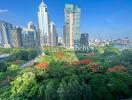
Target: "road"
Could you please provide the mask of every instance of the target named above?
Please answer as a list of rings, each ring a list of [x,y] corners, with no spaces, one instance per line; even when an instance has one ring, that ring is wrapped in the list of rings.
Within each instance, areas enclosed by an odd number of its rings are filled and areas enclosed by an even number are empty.
[[[33,59],[22,65],[19,67],[23,68],[27,67],[32,66],[34,65],[35,64],[33,63],[38,61],[40,56],[43,55],[44,56],[45,55],[43,51],[41,54],[34,59]]]
[[[21,64],[21,68],[30,67],[28,66],[33,66],[35,61],[36,62],[37,62],[39,58],[39,56],[37,57],[34,59],[33,59],[22,65]]]
[[[10,56],[10,54],[2,54],[1,56],[0,54],[0,59],[2,59]]]

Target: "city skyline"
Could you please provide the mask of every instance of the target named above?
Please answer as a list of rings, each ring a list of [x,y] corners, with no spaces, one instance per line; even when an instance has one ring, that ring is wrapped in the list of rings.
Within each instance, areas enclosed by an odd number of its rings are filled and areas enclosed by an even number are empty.
[[[21,29],[17,28],[19,26],[15,26],[7,22],[1,21],[0,22],[0,46],[3,47],[7,48],[10,47],[27,48],[43,48],[45,46],[57,46],[58,44],[58,36],[55,24],[52,21],[49,16],[48,12],[48,8],[43,0],[42,0],[39,6],[38,15],[38,28],[34,25],[32,21],[29,21],[25,28]]]
[[[55,2],[50,0],[44,0],[44,1],[48,7],[48,11],[51,19],[56,23],[57,29],[59,33],[59,37],[61,33],[62,35],[63,30],[64,18],[64,8],[65,4],[69,4],[71,3],[75,4],[82,9],[81,24],[81,32],[88,32],[92,38],[92,36],[94,36],[103,38],[104,36],[107,37],[111,38],[114,37],[132,37],[132,32],[131,25],[132,27],[132,22],[131,17],[132,19],[132,14],[129,12],[132,12],[132,7],[131,9],[132,3],[132,1],[130,0],[103,0],[99,1],[95,0],[87,0],[83,1],[75,0],[60,0],[59,2]],[[0,9],[0,20],[3,20],[11,23],[18,26],[25,27],[25,26],[28,21],[33,21],[37,27],[38,25],[38,20],[37,22],[38,16],[37,18],[38,5],[40,4],[41,0],[36,0],[38,1],[32,0],[24,0],[22,1],[14,0],[11,2],[7,2],[10,0],[2,0],[0,4],[1,8]],[[22,6],[23,4],[24,6],[24,7]],[[16,6],[11,6],[14,5]],[[58,5],[60,6],[55,6]]]
[[[132,0],[0,0],[0,100],[132,100],[132,12]]]

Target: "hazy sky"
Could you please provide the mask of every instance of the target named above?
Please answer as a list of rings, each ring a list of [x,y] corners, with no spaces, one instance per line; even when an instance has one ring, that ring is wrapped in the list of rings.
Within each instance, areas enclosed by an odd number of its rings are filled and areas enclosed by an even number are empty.
[[[48,7],[48,10],[50,18],[56,24],[59,34],[62,34],[62,30],[64,23],[64,7],[66,3],[71,3],[75,4],[79,7],[80,7],[82,11],[81,14],[81,32],[88,32],[90,35],[90,37],[97,37],[99,38],[104,37],[109,38],[113,37],[117,38],[124,37],[131,37],[132,39],[132,0],[44,0],[44,1]],[[41,1],[42,0],[0,0],[0,20],[8,21],[14,25],[19,25],[17,26],[25,27],[28,21],[33,21],[33,24],[34,22],[37,27],[38,23],[38,16],[37,18],[38,7]]]

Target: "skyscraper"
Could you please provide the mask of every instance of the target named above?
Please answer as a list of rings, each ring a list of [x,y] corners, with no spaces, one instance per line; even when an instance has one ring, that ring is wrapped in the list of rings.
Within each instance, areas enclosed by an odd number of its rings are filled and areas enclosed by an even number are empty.
[[[37,39],[37,32],[35,27],[33,23],[31,22],[29,22],[26,29],[25,27],[22,32],[22,47],[27,48],[37,48],[38,45],[37,42],[38,44]]]
[[[17,47],[18,48],[22,47],[22,29],[19,27],[15,27],[11,30],[11,34],[13,43],[13,47]]]
[[[41,47],[48,46],[49,44],[49,20],[47,7],[45,3],[44,4],[43,0],[42,1],[39,7],[38,18],[39,26],[39,30],[40,44]]]
[[[85,47],[89,46],[89,34],[87,33],[82,33],[81,36],[80,41],[81,47]]]
[[[66,47],[75,48],[79,46],[80,42],[80,21],[81,9],[76,6],[72,4],[66,4],[65,7],[65,18],[64,33],[64,42],[66,43],[64,43]]]
[[[12,47],[12,40],[11,36],[12,24],[2,21],[0,21],[0,45],[3,47],[7,48]]]
[[[50,29],[50,35],[49,33],[50,41],[49,39],[50,43],[50,46],[57,46],[58,44],[58,37],[55,24],[52,22],[50,22],[50,26],[49,31]]]

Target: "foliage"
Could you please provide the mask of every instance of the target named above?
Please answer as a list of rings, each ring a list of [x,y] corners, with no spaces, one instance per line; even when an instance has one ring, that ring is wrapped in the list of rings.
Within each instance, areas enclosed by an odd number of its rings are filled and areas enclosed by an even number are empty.
[[[37,82],[36,82],[34,73],[30,72],[26,72],[28,73],[25,73],[22,75],[16,78],[17,79],[12,82],[11,83],[12,86],[11,90],[12,96],[15,96],[13,97],[17,96],[20,97],[18,96],[22,97],[20,96],[27,98],[31,98],[36,95],[36,94],[38,87]]]
[[[33,50],[20,50],[18,51],[13,53],[8,59],[8,61],[12,61],[21,60],[28,61],[35,58],[37,55],[37,51]]]
[[[14,64],[10,66],[6,69],[9,71],[14,71],[18,69],[19,67],[20,66]]]
[[[128,65],[131,67],[131,50],[126,50],[120,51],[110,46],[104,46],[100,47],[96,47],[94,51],[89,53],[84,52],[80,52],[68,51],[63,48],[61,49],[57,49],[61,52],[49,52],[51,50],[55,48],[46,47],[45,50],[49,51],[48,52],[45,56],[41,56],[37,63],[36,61],[36,65],[28,68],[20,69],[19,74],[15,67],[19,65],[18,61],[26,60],[27,61],[35,57],[32,50],[15,50],[11,51],[13,56],[11,56],[13,60],[7,67],[8,71],[2,72],[0,75],[0,86],[4,86],[0,91],[0,99],[6,98],[8,100],[64,100],[116,100],[127,99],[132,97],[132,77],[130,72],[129,74]],[[11,79],[8,83],[12,80],[11,85],[7,84],[2,84],[4,83],[3,79],[7,79],[10,75]]]
[[[13,62],[14,64],[19,65],[21,64],[21,61],[19,60],[17,60]]]
[[[57,57],[60,61],[64,56],[64,52],[57,52],[56,55],[56,59]]]
[[[111,47],[112,46],[106,46],[105,48],[104,46],[104,51],[103,55],[107,56],[108,55],[120,55],[120,53],[119,49]]]
[[[132,87],[132,77],[128,75],[119,73],[110,73],[103,75],[99,74],[95,74],[92,78],[92,81],[91,79],[90,83],[92,90],[92,92],[94,96],[93,95],[94,100],[118,100],[130,97],[132,92],[131,85]]]
[[[49,50],[45,50],[45,52],[43,52],[47,55],[51,55],[50,54]]]
[[[95,73],[105,73],[107,71],[107,67],[104,67],[98,64],[96,64],[92,63],[94,64],[89,64],[88,67],[89,70]]]
[[[0,53],[2,54],[6,53],[10,53],[14,51],[13,50],[12,48],[0,48]]]
[[[4,88],[6,87],[0,89],[0,100],[10,100],[11,99],[10,96],[11,95],[10,88],[6,88],[8,87]]]
[[[102,47],[95,47],[95,51],[94,49],[95,53],[102,54],[104,53],[104,48]]]
[[[36,66],[37,68],[42,69],[47,69],[48,65],[48,62],[42,62],[37,65]]]
[[[85,59],[87,60],[83,60],[72,62],[73,65],[78,65],[83,64],[81,65],[85,64],[83,65],[89,64],[93,62],[93,60],[91,60]]]
[[[121,66],[115,66],[113,67],[108,69],[108,72],[127,72],[127,69],[125,67]]]
[[[127,63],[132,64],[132,49],[125,49],[127,50],[123,50],[121,54],[122,62],[129,62]]]
[[[2,62],[0,62],[0,72],[6,72],[7,68],[9,65],[9,64]]]

